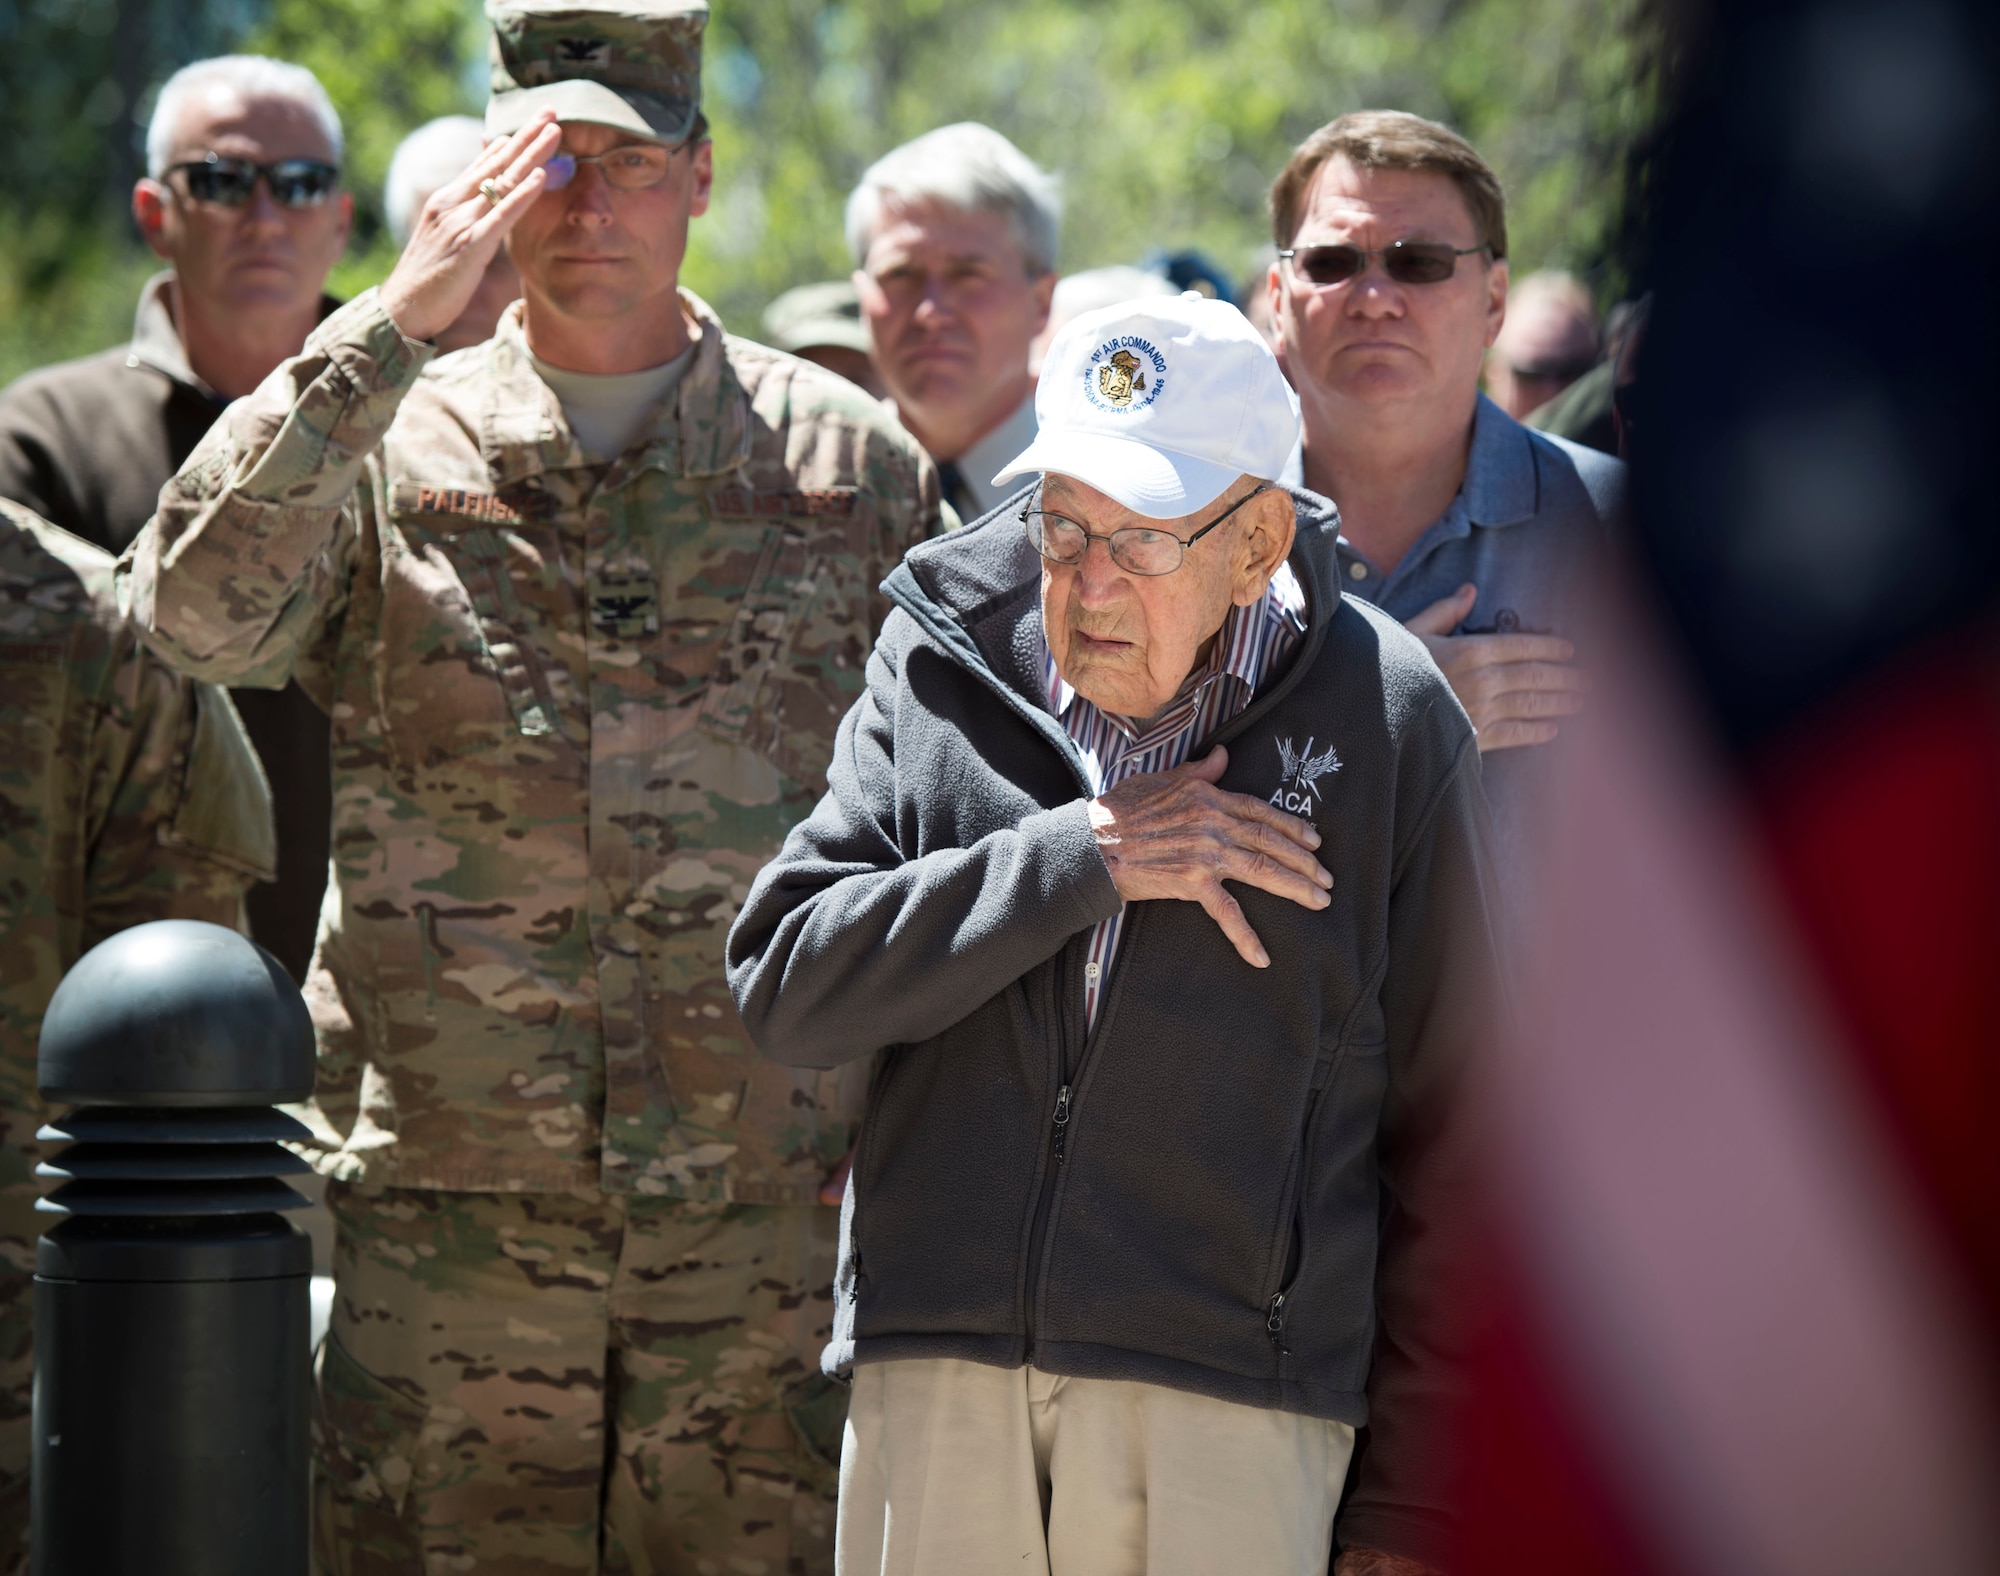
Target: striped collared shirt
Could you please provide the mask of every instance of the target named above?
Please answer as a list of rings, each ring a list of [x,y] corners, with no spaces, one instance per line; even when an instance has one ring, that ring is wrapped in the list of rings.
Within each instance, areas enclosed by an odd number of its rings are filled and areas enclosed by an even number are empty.
[[[1130,777],[1184,765],[1200,743],[1246,708],[1265,678],[1295,646],[1305,632],[1305,595],[1289,565],[1280,568],[1263,598],[1249,607],[1232,607],[1207,660],[1189,676],[1171,702],[1139,732],[1130,719],[1102,711],[1063,681],[1045,644],[1044,671],[1047,703],[1077,746],[1095,795]],[[1122,910],[1093,929],[1085,971],[1084,996],[1087,1029],[1094,1026],[1102,991],[1116,955],[1124,915]]]

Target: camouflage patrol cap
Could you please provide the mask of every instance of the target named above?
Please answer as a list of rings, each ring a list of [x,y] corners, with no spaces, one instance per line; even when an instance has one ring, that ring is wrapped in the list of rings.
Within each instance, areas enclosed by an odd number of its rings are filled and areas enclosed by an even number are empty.
[[[486,14],[492,27],[491,94],[484,124],[490,137],[510,136],[544,106],[555,109],[561,121],[603,124],[661,143],[679,143],[695,129],[699,115],[701,44],[709,7],[701,0],[486,0]]]

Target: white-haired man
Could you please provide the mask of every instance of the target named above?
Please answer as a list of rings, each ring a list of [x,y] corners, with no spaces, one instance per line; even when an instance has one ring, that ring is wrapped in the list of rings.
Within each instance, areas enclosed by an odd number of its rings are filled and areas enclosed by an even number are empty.
[[[0,494],[115,554],[134,538],[154,511],[159,492],[231,399],[250,392],[279,363],[298,352],[310,330],[335,306],[322,289],[349,236],[353,203],[340,186],[342,125],[325,91],[310,70],[254,55],[196,61],[167,79],[147,129],[147,174],[134,185],[131,211],[148,245],[170,265],[142,290],[131,342],[94,356],[36,371],[0,393]],[[237,706],[273,784],[279,843],[278,881],[253,887],[248,903],[253,934],[301,980],[309,963],[328,861],[331,808],[326,718],[295,684],[281,691],[238,690]]]
[[[822,1364],[854,1379],[839,1482],[839,1566],[845,1573],[1082,1576],[1325,1576],[1337,1510],[1347,1545],[1341,1575],[1421,1571],[1447,1554],[1460,1180],[1450,1092],[1488,1013],[1494,956],[1479,754],[1465,716],[1416,640],[1372,607],[1340,595],[1327,502],[1271,486],[1299,434],[1299,408],[1267,345],[1235,307],[1191,294],[1085,313],[1056,336],[1038,388],[1039,435],[1001,474],[1035,479],[1034,495],[912,552],[883,587],[894,603],[829,769],[829,793],[756,880],[730,935],[730,981],[748,1031],[774,1060],[822,1069],[871,1062],[868,1105],[844,1210],[834,1336]],[[1349,1507],[1339,1510],[1357,1424],[1374,1431]]]
[[[1030,347],[1047,322],[1054,286],[1061,213],[1059,184],[996,130],[968,121],[940,128],[891,151],[867,170],[847,203],[846,232],[876,367],[905,426],[938,463],[946,499],[967,521],[990,510],[1007,494],[990,478],[1031,440],[1036,429]]]
[[[487,142],[483,122],[471,116],[453,115],[436,118],[407,135],[393,155],[384,186],[384,214],[390,233],[399,246],[407,245],[424,202],[440,187],[459,176],[479,158]],[[520,278],[505,248],[496,250],[476,291],[459,318],[435,337],[440,355],[482,343],[491,337],[503,312],[521,293]]]

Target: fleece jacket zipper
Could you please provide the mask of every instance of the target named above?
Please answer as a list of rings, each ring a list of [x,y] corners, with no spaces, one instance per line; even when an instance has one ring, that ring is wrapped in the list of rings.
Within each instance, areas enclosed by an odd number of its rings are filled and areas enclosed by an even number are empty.
[[[1069,1052],[1073,1017],[1081,1013],[1081,992],[1071,1001],[1068,963],[1073,952],[1088,945],[1086,936],[1072,939],[1054,958],[1056,1096],[1050,1119],[1049,1155],[1031,1223],[1023,1286],[1024,1360],[1033,1363],[1036,1346],[1035,1311],[1041,1275],[1041,1259],[1055,1192],[1066,1157],[1072,1113],[1074,1072]],[[993,669],[953,610],[931,599],[905,563],[884,580],[880,588],[942,648],[1048,740],[1069,767],[1084,798],[1096,797],[1075,744],[1059,720],[1005,683]],[[1314,616],[1284,675],[1206,742],[1210,748],[1231,741],[1278,703],[1309,668],[1325,635],[1326,616]],[[1295,549],[1291,559],[1315,610],[1326,596],[1309,558]],[[1283,1354],[1283,1293],[1278,1294],[1268,1310],[1267,1325],[1274,1348]]]
[[[1034,1313],[1039,1281],[1039,1263],[1071,1121],[1070,1046],[1072,1013],[1081,1009],[1080,992],[1072,1004],[1068,966],[1072,952],[1087,946],[1087,935],[1069,940],[1053,959],[1054,1084],[1057,1091],[1050,1118],[1049,1153],[1031,1222],[1023,1286],[1024,1361],[1033,1362],[1036,1341]],[[882,588],[932,639],[1045,738],[1067,764],[1083,798],[1095,797],[1075,743],[1056,717],[1007,685],[991,668],[963,625],[924,593],[905,564],[884,581]]]
[[[1068,963],[1079,943],[1068,942],[1052,962],[1055,1040],[1055,1077],[1057,1092],[1050,1119],[1049,1152],[1033,1213],[1023,1283],[1024,1361],[1034,1362],[1037,1335],[1035,1318],[1040,1279],[1040,1265],[1055,1194],[1065,1159],[1072,1098],[1069,1048],[1071,1010]]]

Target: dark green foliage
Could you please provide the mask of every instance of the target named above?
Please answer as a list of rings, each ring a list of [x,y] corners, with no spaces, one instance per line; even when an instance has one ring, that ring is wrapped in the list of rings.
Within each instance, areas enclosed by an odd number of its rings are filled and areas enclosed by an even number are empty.
[[[1485,151],[1508,187],[1517,270],[1554,262],[1580,269],[1607,299],[1625,285],[1613,256],[1627,156],[1651,117],[1656,81],[1644,0],[944,0],[715,0],[705,82],[719,182],[712,214],[696,224],[685,279],[739,329],[754,331],[763,304],[789,285],[848,272],[840,218],[852,180],[893,143],[954,119],[985,119],[1066,178],[1065,268],[1136,260],[1151,247],[1199,246],[1240,277],[1268,241],[1263,194],[1294,142],[1327,118],[1355,107],[1402,107],[1450,121]],[[485,78],[483,31],[472,0],[0,0],[0,120],[15,151],[0,185],[0,380],[41,361],[94,348],[122,334],[143,262],[134,258],[122,197],[138,167],[127,95],[143,116],[149,89],[183,60],[231,46],[299,58],[320,74],[347,122],[360,223],[334,288],[349,293],[381,278],[393,260],[375,206],[388,159],[402,133],[430,116],[480,106]]]

